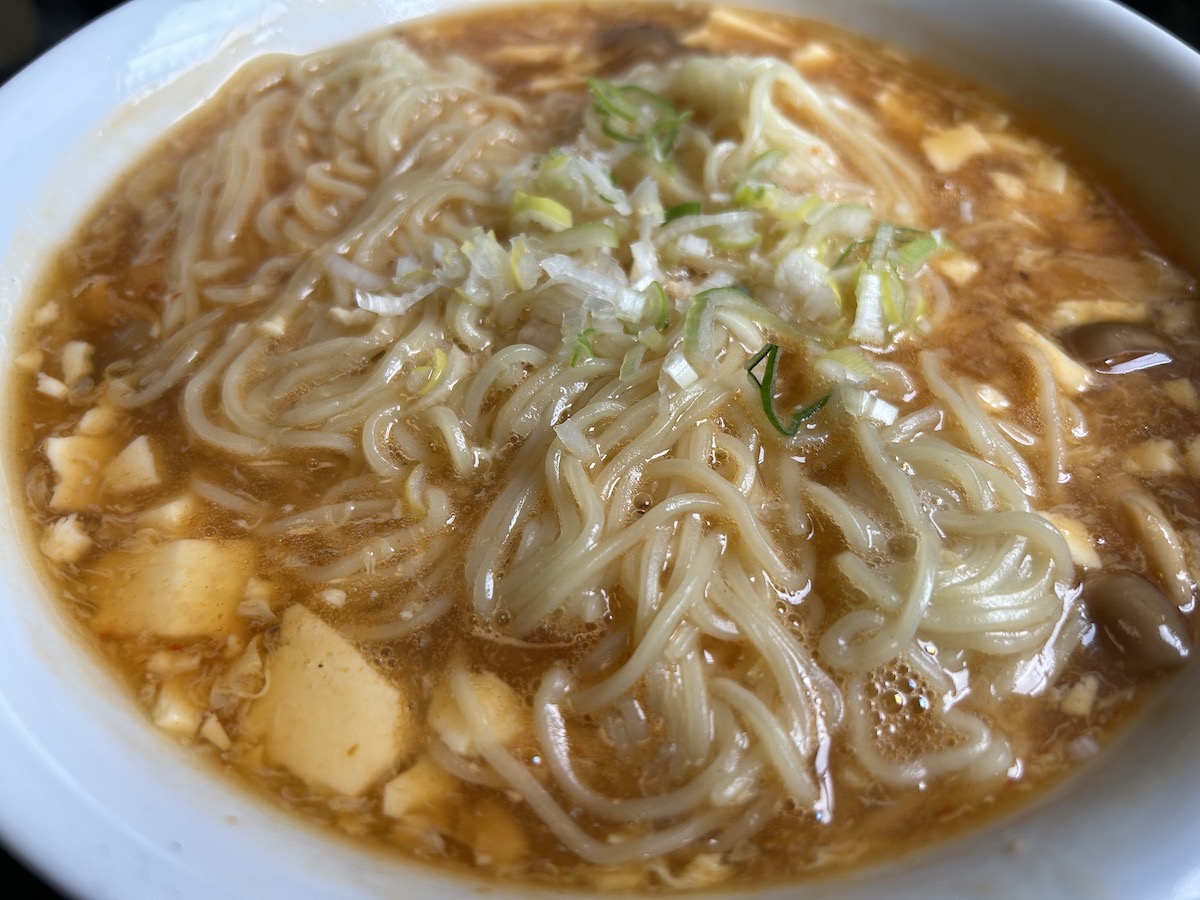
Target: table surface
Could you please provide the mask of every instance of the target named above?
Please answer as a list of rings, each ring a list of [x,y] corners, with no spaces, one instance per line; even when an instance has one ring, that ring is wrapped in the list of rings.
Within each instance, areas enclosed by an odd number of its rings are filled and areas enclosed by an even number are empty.
[[[18,12],[12,15],[14,23],[5,22],[0,11],[0,27],[4,35],[0,40],[0,84],[26,63],[91,20],[119,4],[113,0],[0,0],[0,4]],[[1200,47],[1200,4],[1193,0],[1126,0],[1125,4],[1147,16],[1195,47]],[[61,896],[0,848],[0,882],[16,889],[25,888],[24,895],[39,900],[53,900]]]

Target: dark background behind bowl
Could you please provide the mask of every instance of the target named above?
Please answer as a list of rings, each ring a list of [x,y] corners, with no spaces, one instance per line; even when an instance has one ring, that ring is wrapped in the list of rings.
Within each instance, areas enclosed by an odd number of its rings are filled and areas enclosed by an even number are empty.
[[[120,4],[114,0],[0,0],[0,84],[37,56],[95,18]],[[1193,46],[1200,48],[1200,3],[1195,0],[1127,0],[1126,5],[1145,15]],[[46,900],[61,896],[30,873],[0,847],[0,884],[5,884],[14,893],[25,887],[24,895]]]

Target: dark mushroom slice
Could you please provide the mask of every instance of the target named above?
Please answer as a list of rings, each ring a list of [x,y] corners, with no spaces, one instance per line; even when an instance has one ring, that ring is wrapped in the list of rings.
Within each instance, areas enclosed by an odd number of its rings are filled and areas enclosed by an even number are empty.
[[[621,72],[640,62],[664,62],[678,55],[684,49],[671,32],[654,24],[644,23],[631,23],[611,27],[600,36],[600,49],[607,57],[604,70],[609,73]]]
[[[1089,617],[1098,628],[1098,640],[1117,655],[1125,670],[1131,675],[1149,675],[1179,667],[1188,659],[1192,646],[1192,639],[1186,619],[1174,602],[1150,582],[1135,574],[1123,573],[1101,576],[1087,580],[1083,585],[1082,600]]]
[[[1123,374],[1170,365],[1176,361],[1175,349],[1168,340],[1149,328],[1135,323],[1102,321],[1082,325],[1065,332],[1061,337],[1064,347],[1080,361],[1105,374]]]

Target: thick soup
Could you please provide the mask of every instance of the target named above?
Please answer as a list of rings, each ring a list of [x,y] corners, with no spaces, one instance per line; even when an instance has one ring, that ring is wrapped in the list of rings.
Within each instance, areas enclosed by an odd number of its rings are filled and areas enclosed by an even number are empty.
[[[387,37],[302,58],[261,58],[133,168],[60,254],[30,308],[16,379],[30,516],[53,583],[156,724],[284,805],[371,844],[494,878],[603,889],[656,891],[776,882],[891,858],[1021,803],[1097,753],[1156,681],[1189,658],[1200,553],[1198,339],[1194,285],[1082,171],[987,98],[892,51],[814,24],[723,7],[600,5],[490,11],[407,25]]]

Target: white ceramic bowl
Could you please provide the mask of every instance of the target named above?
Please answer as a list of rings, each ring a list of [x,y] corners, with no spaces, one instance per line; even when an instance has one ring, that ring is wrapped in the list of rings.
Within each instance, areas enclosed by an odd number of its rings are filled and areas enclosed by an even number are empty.
[[[0,549],[0,832],[5,842],[66,891],[87,898],[260,898],[474,897],[482,886],[359,851],[246,796],[155,730],[87,651],[37,579],[22,521],[21,477],[6,454]],[[312,51],[463,0],[133,0],[49,53],[0,90],[0,181],[0,332],[11,349],[13,318],[51,246],[63,239],[136,154],[209,93],[243,60],[266,51]],[[778,5],[891,40],[993,87],[1092,151],[1093,160],[1122,179],[1167,235],[1200,235],[1200,57],[1173,38],[1109,0],[776,0]],[[1200,668],[1194,665],[1173,683],[1118,746],[1060,790],[1015,817],[915,858],[810,888],[768,891],[758,897],[898,898],[983,896],[1184,898],[1200,896]],[[1186,263],[1200,268],[1200,243],[1182,241]],[[491,897],[530,896],[530,890],[492,890]]]

